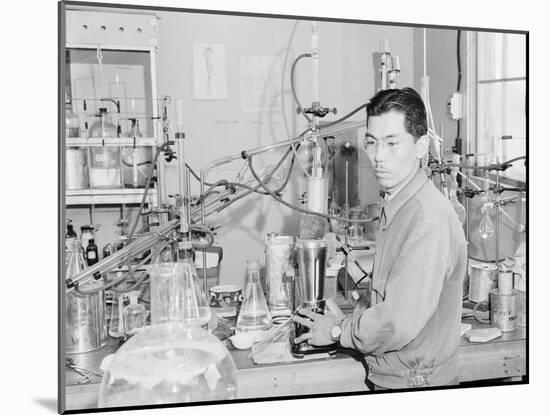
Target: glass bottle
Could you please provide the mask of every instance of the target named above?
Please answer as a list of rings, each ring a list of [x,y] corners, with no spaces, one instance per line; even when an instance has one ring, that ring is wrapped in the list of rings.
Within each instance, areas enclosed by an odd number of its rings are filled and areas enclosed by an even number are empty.
[[[72,224],[71,222],[70,224],[70,220],[68,220],[67,227],[66,238],[77,238],[77,235]]]
[[[115,248],[113,244],[110,242],[109,242],[103,247],[102,252],[102,257],[105,258],[111,255],[115,252]]]
[[[74,239],[77,239],[77,235],[73,228],[72,221],[69,219],[67,219],[67,229],[65,237],[66,243],[65,247],[66,251],[68,251],[72,250],[72,244]]]
[[[127,336],[131,336],[137,333],[141,329],[145,327],[146,311],[144,304],[138,304],[139,291],[130,291],[128,294],[130,304],[124,307],[123,312],[123,321],[124,331]]]
[[[107,108],[99,108],[99,112],[95,116],[98,118],[91,126],[88,131],[88,138],[116,138],[118,134],[116,126],[111,122],[111,119],[108,113]]]
[[[260,282],[260,266],[258,260],[247,260],[247,280],[240,312],[237,320],[236,329],[237,334],[250,332],[257,333],[267,330],[272,326],[272,320]]]
[[[71,278],[83,271],[87,268],[87,265],[83,253],[81,246],[81,242],[77,239],[72,240],[72,241],[68,263],[66,270],[66,278]]]
[[[66,123],[65,128],[66,134],[65,138],[76,138],[80,137],[80,120],[78,116],[73,112],[71,104],[66,104],[65,114],[66,116]]]
[[[91,266],[95,264],[99,261],[98,256],[98,249],[96,244],[95,246],[95,241],[92,237],[92,239],[89,239],[88,245],[86,249],[86,257],[88,266]]]
[[[89,240],[94,239],[94,231],[95,229],[93,225],[85,225],[81,226],[81,239],[80,237],[81,245],[81,249],[83,250],[88,246],[89,242]],[[88,258],[86,256],[86,252],[84,250],[84,258]]]
[[[121,188],[121,182],[120,150],[119,146],[100,145],[102,146],[94,146],[90,147],[90,182],[92,188]],[[99,138],[103,139],[112,138],[118,138],[117,129],[110,119],[106,108],[100,108],[98,114],[96,115],[99,119],[93,123],[88,132],[89,138]]]
[[[120,338],[125,336],[124,328],[123,311],[125,307],[129,304],[128,293],[119,293],[112,291],[112,301],[110,319],[109,324],[109,328],[108,332],[110,337],[116,338]],[[117,272],[117,279],[120,275]]]

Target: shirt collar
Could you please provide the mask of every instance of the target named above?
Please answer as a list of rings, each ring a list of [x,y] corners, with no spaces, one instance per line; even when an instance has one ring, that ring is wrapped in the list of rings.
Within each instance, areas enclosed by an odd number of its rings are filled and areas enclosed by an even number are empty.
[[[390,197],[387,192],[383,197],[381,215],[380,213],[381,219],[380,223],[382,228],[386,228],[390,224],[397,213],[401,208],[428,180],[424,169],[420,168],[410,181],[401,188],[399,189]]]

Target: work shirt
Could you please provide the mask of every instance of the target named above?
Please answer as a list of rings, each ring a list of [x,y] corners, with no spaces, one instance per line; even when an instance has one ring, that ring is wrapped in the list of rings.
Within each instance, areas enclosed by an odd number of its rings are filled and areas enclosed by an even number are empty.
[[[371,307],[347,317],[342,324],[341,344],[345,347],[354,348],[366,354],[370,381],[376,385],[388,388],[402,388],[448,384],[457,378],[457,356],[460,332],[463,281],[466,274],[467,253],[464,232],[455,212],[450,203],[426,176],[421,168],[412,179],[394,196],[382,204],[373,272]]]

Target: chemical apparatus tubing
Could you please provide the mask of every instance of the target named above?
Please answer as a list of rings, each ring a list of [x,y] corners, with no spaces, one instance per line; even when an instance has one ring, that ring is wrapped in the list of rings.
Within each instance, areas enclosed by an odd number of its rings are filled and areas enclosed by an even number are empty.
[[[315,111],[320,108],[319,93],[319,37],[316,22],[312,22],[312,47],[311,51],[312,67],[313,93],[311,131],[310,145],[312,146],[312,168],[311,175],[307,177],[307,209],[314,212],[327,213],[328,207],[328,179],[323,177],[323,168],[321,160],[321,149],[319,145],[319,141],[318,118]]]
[[[74,279],[66,281],[67,287],[67,292],[72,291],[75,284],[83,284],[95,277],[113,270],[125,264],[128,259],[136,257],[153,248],[163,241],[165,241],[170,238],[170,234],[179,230],[180,220],[174,219],[160,226],[158,232],[153,233],[143,234],[123,248],[75,276]],[[228,189],[205,200],[204,207],[204,213],[205,217],[222,210],[228,197],[236,194],[234,190]],[[194,207],[190,212],[191,222],[197,222],[201,216],[201,212],[199,207]]]
[[[83,284],[92,278],[96,278],[123,265],[128,259],[138,256],[151,249],[161,242],[166,240],[170,234],[179,229],[181,223],[177,218],[159,226],[159,231],[155,233],[143,234],[123,248],[77,275],[71,280],[66,281],[67,292],[73,291],[75,284]],[[232,197],[236,198],[249,191],[240,188],[236,189],[227,189],[217,194],[213,194],[205,199],[201,206],[192,206],[188,211],[189,223],[197,223],[199,219],[205,224],[205,218],[214,213],[222,210],[228,205],[227,198]],[[213,168],[227,164],[247,156],[251,156],[288,146],[289,140],[285,140],[274,144],[255,148],[241,153],[237,155],[229,156],[211,162],[200,172],[201,184],[201,190],[204,191],[204,184],[209,171]],[[325,128],[321,127],[321,131],[327,135],[364,126],[364,121],[359,121],[343,126],[331,125]],[[289,142],[293,145],[298,144],[302,138],[298,137]],[[346,220],[353,223],[353,220]]]

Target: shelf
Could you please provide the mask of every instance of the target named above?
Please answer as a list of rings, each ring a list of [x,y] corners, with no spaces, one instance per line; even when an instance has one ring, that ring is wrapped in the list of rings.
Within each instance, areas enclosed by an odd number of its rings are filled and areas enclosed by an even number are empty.
[[[136,204],[140,203],[145,189],[141,188],[139,189],[96,189],[92,190],[88,189],[82,190],[66,190],[66,205],[79,205],[102,204]],[[148,201],[157,196],[157,189],[150,188],[148,192]]]
[[[134,146],[134,138],[128,138],[124,137],[122,138],[107,138],[103,139],[99,138],[66,138],[66,147],[77,147],[104,146]],[[161,144],[160,139],[154,138],[136,138],[136,146],[157,146]]]

